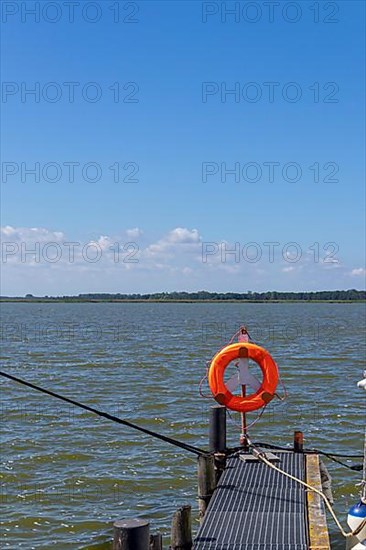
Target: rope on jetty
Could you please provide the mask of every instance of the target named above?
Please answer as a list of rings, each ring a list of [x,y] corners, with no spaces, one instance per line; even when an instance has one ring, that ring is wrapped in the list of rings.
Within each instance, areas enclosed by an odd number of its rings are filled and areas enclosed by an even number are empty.
[[[331,453],[323,451],[318,449],[311,448],[309,449],[304,449],[301,451],[297,451],[307,454],[317,454],[325,456],[331,460],[353,471],[361,471],[363,468],[362,464],[358,464],[350,465],[338,459],[337,457],[349,459],[357,459],[362,460],[363,457],[361,455],[338,453]],[[254,442],[253,445],[264,448],[276,450],[288,451],[291,449],[288,447],[281,446],[260,442]],[[228,455],[241,451],[243,447],[239,446],[228,450]]]
[[[268,460],[264,452],[259,449],[253,444],[249,440],[249,444],[251,447],[251,451],[253,455],[269,467],[277,471],[283,475],[293,480],[319,495],[323,500],[331,515],[333,519],[341,533],[345,538],[349,538],[358,535],[363,529],[366,525],[366,518],[359,524],[357,528],[347,533],[343,528],[336,515],[329,500],[323,492],[292,475],[286,472],[275,465]]]
[[[327,452],[317,449],[312,448],[310,449],[303,449],[302,453],[308,453],[319,454],[325,456],[331,460],[351,470],[356,471],[362,471],[362,464],[349,465],[342,461],[337,458],[337,457],[349,459],[362,459],[361,455],[346,454],[338,453],[331,453]],[[271,448],[281,450],[288,450],[288,448],[284,447],[275,446],[263,443],[254,443],[260,447]]]
[[[61,395],[57,393],[26,381],[10,374],[0,371],[0,375],[8,379],[33,389],[56,398],[93,413],[99,416],[134,429],[170,444],[190,452],[197,455],[207,454],[207,452],[201,449],[148,429],[137,425],[133,423],[110,414],[99,410],[74,400]]]

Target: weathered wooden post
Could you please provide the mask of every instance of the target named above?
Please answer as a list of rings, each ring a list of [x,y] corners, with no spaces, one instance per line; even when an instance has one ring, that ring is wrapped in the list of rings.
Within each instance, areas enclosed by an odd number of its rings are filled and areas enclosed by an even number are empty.
[[[214,461],[216,476],[216,484],[218,482],[225,467],[226,461],[226,456],[225,452],[226,448],[226,406],[217,405],[210,408],[209,425],[209,450],[214,453]]]
[[[294,434],[294,452],[298,452],[299,453],[303,452],[303,440],[304,442],[303,432],[301,431],[295,431]]]
[[[202,522],[207,508],[216,485],[215,459],[213,455],[200,455],[198,458],[198,482],[199,516],[200,522]]]
[[[159,533],[155,534],[150,534],[149,550],[163,550],[162,535]]]
[[[149,522],[141,519],[124,519],[118,520],[114,523],[114,529],[113,550],[149,550]]]
[[[215,452],[224,452],[226,448],[226,407],[221,405],[215,405],[210,408],[209,425],[209,447],[210,451]]]
[[[186,505],[179,508],[175,513],[173,517],[172,523],[171,534],[171,550],[191,550],[192,546],[191,518],[191,506]]]

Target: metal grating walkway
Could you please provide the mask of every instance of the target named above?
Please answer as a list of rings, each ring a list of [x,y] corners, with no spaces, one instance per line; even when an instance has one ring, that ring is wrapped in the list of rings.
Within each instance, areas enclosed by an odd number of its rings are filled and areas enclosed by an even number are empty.
[[[226,466],[206,512],[205,518],[194,542],[193,550],[308,550],[308,543],[305,488],[260,462],[244,462],[237,457],[227,459]],[[276,463],[279,467],[301,479],[305,478],[305,457],[301,454],[275,451],[281,462]]]

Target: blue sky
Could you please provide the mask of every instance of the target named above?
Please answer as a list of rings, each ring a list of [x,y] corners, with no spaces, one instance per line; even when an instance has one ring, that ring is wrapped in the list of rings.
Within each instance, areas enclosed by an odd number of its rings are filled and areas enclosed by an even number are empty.
[[[138,292],[203,289],[225,291],[360,288],[365,287],[364,100],[364,45],[365,15],[363,2],[300,2],[275,4],[271,15],[267,2],[126,2],[78,2],[71,22],[69,8],[60,0],[57,11],[49,2],[4,2],[2,16],[2,130],[3,134],[2,173],[3,281],[1,294],[57,294],[85,292]],[[71,262],[67,242],[78,242]],[[274,257],[270,258],[268,242],[274,243]],[[37,178],[26,170],[34,167],[40,172]],[[87,251],[96,253],[96,260],[88,258]],[[224,12],[238,6],[236,15]],[[125,258],[133,250],[135,262]],[[24,11],[38,8],[37,16]],[[115,250],[117,241],[121,249],[117,259]],[[25,94],[32,87],[37,95]],[[234,248],[237,255],[224,252]],[[33,246],[35,254],[26,254]]]

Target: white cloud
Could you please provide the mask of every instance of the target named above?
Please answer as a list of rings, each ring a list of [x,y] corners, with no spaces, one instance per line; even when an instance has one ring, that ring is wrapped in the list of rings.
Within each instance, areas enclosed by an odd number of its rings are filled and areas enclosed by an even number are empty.
[[[145,252],[147,257],[156,257],[168,259],[177,256],[184,252],[191,252],[200,250],[201,237],[196,229],[190,229],[178,227],[172,230],[165,236],[161,239],[147,247]]]
[[[91,292],[144,292],[205,289],[213,291],[259,291],[271,289],[288,291],[348,288],[354,287],[356,276],[360,287],[366,272],[365,268],[354,268],[338,263],[326,263],[312,255],[305,254],[295,263],[290,255],[283,254],[283,246],[279,245],[271,256],[265,243],[256,243],[259,250],[245,242],[231,242],[222,238],[214,242],[209,234],[203,238],[198,229],[175,227],[154,241],[145,234],[143,239],[138,239],[143,233],[140,228],[134,227],[121,231],[120,235],[94,234],[84,242],[80,242],[72,235],[42,227],[14,227],[9,225],[1,228],[2,244],[2,270],[3,274],[2,295],[23,295],[28,292],[43,295]]]
[[[127,237],[133,239],[138,239],[141,235],[142,237],[143,232],[140,228],[134,227],[136,228],[127,229],[126,232]]]
[[[4,226],[6,227],[1,227],[0,232],[2,241],[5,239],[11,239],[11,242],[18,242],[16,243],[25,242],[33,243],[38,242],[59,242],[66,237],[63,232],[57,231],[53,231],[46,228],[40,228],[34,227],[30,228],[24,227],[20,227],[16,228],[11,226]]]
[[[2,237],[9,237],[15,234],[16,234],[16,229],[10,226],[5,226],[1,228],[1,233]]]
[[[352,276],[366,276],[366,269],[362,268],[356,268],[352,270],[351,273]]]
[[[170,232],[167,237],[167,241],[169,242],[186,244],[189,243],[196,243],[200,242],[200,237],[197,229],[190,230],[186,228],[177,227]]]
[[[96,243],[101,249],[102,250],[107,251],[112,245],[113,247],[113,242],[109,236],[102,235],[95,241],[90,241],[92,242],[96,242]]]

